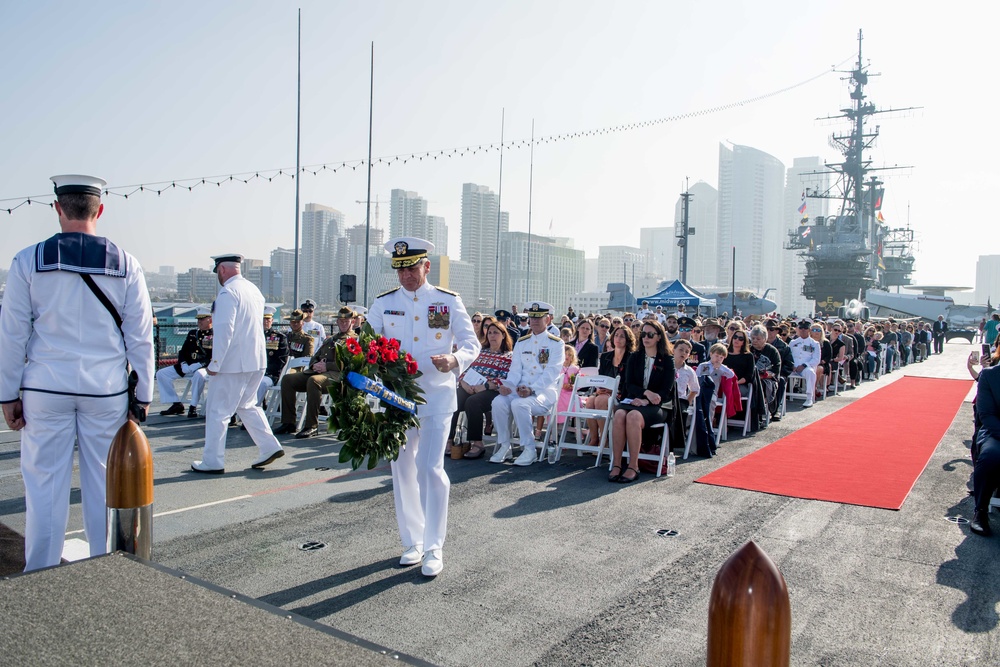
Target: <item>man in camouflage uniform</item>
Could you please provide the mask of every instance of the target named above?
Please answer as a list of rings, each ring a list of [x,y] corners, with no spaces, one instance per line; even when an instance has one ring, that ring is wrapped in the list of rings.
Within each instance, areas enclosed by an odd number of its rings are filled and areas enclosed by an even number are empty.
[[[296,406],[297,392],[306,392],[306,412],[302,429],[294,436],[299,439],[309,438],[319,434],[318,423],[321,398],[325,396],[331,383],[341,381],[341,374],[337,369],[335,360],[336,343],[354,334],[353,327],[355,313],[346,305],[338,314],[338,332],[326,339],[311,359],[308,368],[300,373],[286,374],[281,383],[282,405],[282,424],[273,432],[277,435],[289,434],[295,430]]]

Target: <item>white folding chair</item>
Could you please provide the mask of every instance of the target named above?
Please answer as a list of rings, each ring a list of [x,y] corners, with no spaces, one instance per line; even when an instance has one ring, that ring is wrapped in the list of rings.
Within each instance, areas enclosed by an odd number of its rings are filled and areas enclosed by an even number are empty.
[[[692,401],[685,412],[688,422],[687,432],[685,438],[685,446],[683,455],[683,459],[687,459],[689,455],[693,440],[695,428],[697,403],[697,397],[693,403]]]
[[[662,431],[659,454],[645,453],[640,450],[637,456],[638,460],[657,461],[656,472],[656,477],[659,478],[662,474],[663,467],[667,456],[671,452],[669,433],[669,418],[662,423],[653,425],[647,428],[654,429],[658,429]],[[674,409],[674,402],[671,401],[661,405],[661,409],[669,411]],[[622,453],[627,465],[631,462],[627,446]],[[615,462],[611,460],[611,466],[608,471],[614,466]]]
[[[743,419],[732,419],[727,416],[725,418],[725,429],[728,431],[729,426],[743,427],[742,434],[745,438],[749,431],[750,418],[748,414],[751,404],[753,392],[753,385],[746,385],[748,388],[748,393],[746,397],[741,396],[741,400],[743,411]],[[725,409],[723,413],[725,414]]]
[[[785,394],[786,398],[807,400],[809,398],[807,394],[807,385],[804,377],[794,371],[788,376]]]
[[[281,381],[291,369],[307,368],[311,359],[309,356],[295,358],[291,357],[287,359],[279,375],[278,381],[266,391],[264,400],[267,404],[267,408],[265,411],[265,418],[273,425],[274,419],[280,418],[281,410]]]
[[[619,381],[619,376],[586,375],[578,374],[575,381],[570,403],[565,411],[558,411],[555,417],[564,417],[564,421],[556,445],[555,461],[560,460],[563,449],[571,449],[580,452],[595,452],[597,457],[594,467],[599,466],[605,448],[610,439],[610,426],[613,414]],[[582,442],[580,422],[589,419],[604,419],[604,426],[597,446],[587,445]],[[581,392],[602,389],[611,391],[607,409],[593,409],[584,407]],[[575,421],[576,443],[569,443],[566,439],[573,421]]]

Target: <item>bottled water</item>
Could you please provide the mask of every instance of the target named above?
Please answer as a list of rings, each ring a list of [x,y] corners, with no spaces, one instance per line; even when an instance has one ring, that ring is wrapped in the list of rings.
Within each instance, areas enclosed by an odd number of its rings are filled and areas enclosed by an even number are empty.
[[[676,458],[671,450],[668,454],[666,459],[667,467],[667,472],[666,474],[668,478],[674,477],[676,470]]]
[[[555,464],[558,451],[557,444],[553,443],[548,443],[547,448],[547,459],[549,464]]]

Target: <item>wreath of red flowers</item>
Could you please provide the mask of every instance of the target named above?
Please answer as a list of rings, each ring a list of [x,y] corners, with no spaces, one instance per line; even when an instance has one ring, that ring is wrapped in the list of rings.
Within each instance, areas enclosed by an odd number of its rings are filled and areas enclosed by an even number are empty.
[[[393,461],[398,458],[399,450],[405,446],[405,431],[420,424],[415,414],[382,402],[373,411],[370,396],[343,381],[330,385],[328,390],[332,399],[328,429],[343,443],[339,458],[341,462],[351,461],[353,469],[357,469],[367,457],[369,470],[376,467],[381,459]],[[402,351],[398,340],[375,334],[366,322],[357,338],[351,337],[337,344],[335,360],[343,379],[351,371],[378,381],[393,392],[418,404],[424,404],[423,392],[416,380],[422,375],[415,360],[409,353]]]

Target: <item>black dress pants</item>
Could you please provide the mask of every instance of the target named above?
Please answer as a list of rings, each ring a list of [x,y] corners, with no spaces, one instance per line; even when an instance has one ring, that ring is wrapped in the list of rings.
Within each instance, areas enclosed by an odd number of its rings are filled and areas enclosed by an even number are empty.
[[[977,510],[988,510],[990,500],[994,492],[1000,483],[1000,440],[992,437],[984,430],[980,429],[977,437],[979,448],[978,454],[975,460],[973,475],[973,481],[975,504]]]
[[[462,388],[458,386],[457,391],[458,408],[453,416],[448,440],[453,440],[456,432],[459,415],[464,411],[467,417],[467,442],[482,441],[485,413],[491,411],[493,399],[500,394],[493,390],[487,390],[473,394],[469,394]]]

